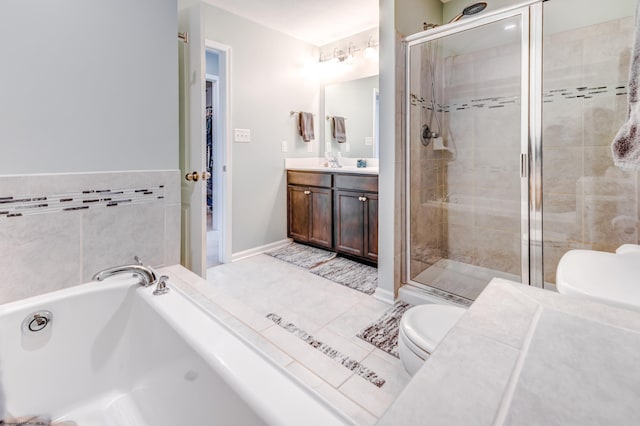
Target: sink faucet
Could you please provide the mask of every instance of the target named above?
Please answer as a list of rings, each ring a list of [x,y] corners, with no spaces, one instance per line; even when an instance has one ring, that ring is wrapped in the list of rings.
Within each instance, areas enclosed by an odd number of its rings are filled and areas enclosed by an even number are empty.
[[[341,154],[339,151],[336,156],[332,157],[327,157],[327,162],[329,167],[332,168],[340,168],[343,166],[340,164]]]
[[[112,276],[124,273],[131,273],[140,277],[140,284],[146,287],[157,283],[158,279],[156,274],[150,267],[144,266],[138,257],[136,255],[135,259],[137,263],[135,264],[116,266],[102,270],[93,275],[92,280],[97,281],[101,281]]]

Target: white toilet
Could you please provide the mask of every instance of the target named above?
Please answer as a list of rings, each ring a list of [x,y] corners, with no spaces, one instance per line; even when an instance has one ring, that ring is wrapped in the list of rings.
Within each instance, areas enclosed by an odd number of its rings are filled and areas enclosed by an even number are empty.
[[[398,344],[399,355],[406,371],[413,376],[449,331],[465,313],[466,309],[450,305],[432,304],[426,304],[413,307],[403,314],[399,327]]]
[[[559,293],[590,299],[633,310],[640,311],[640,245],[626,244],[621,246],[613,253],[588,250],[572,250],[564,254],[558,265],[556,275],[556,285]]]

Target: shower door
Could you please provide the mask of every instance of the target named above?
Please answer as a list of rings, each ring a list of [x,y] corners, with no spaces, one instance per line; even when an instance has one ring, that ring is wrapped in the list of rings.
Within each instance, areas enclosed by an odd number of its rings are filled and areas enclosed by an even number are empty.
[[[520,7],[424,32],[407,41],[406,169],[406,280],[431,292],[458,299],[462,303],[474,300],[493,277],[501,277],[529,284],[530,242],[530,186],[529,169],[534,169],[529,146],[530,112],[530,20],[535,20],[529,7]]]

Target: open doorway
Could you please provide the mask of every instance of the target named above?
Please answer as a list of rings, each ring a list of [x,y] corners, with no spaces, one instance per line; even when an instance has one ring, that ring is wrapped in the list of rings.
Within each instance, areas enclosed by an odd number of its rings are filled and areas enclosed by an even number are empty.
[[[206,200],[204,204],[206,217],[206,265],[207,269],[229,261],[230,244],[228,240],[230,224],[230,217],[228,213],[230,192],[228,188],[230,184],[227,167],[229,151],[226,146],[228,123],[228,105],[229,101],[228,90],[228,50],[212,48],[208,42],[205,52],[205,109],[206,113],[204,122],[205,146],[205,167],[210,177],[206,183]]]

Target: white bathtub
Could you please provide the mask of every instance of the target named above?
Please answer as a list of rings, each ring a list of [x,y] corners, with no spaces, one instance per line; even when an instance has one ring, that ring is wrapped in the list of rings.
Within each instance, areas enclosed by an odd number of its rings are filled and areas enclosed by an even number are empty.
[[[100,283],[92,283],[0,306],[0,376],[6,398],[6,410],[13,416],[42,415],[54,420],[71,420],[82,426],[105,425],[113,426],[240,425],[313,425],[352,424],[349,420],[296,381],[287,373],[247,345],[214,318],[199,308],[169,282],[170,293],[153,297],[151,288],[140,287],[132,277],[114,277]],[[28,334],[22,331],[21,323],[30,313],[44,309],[52,312],[53,320],[43,331]]]

